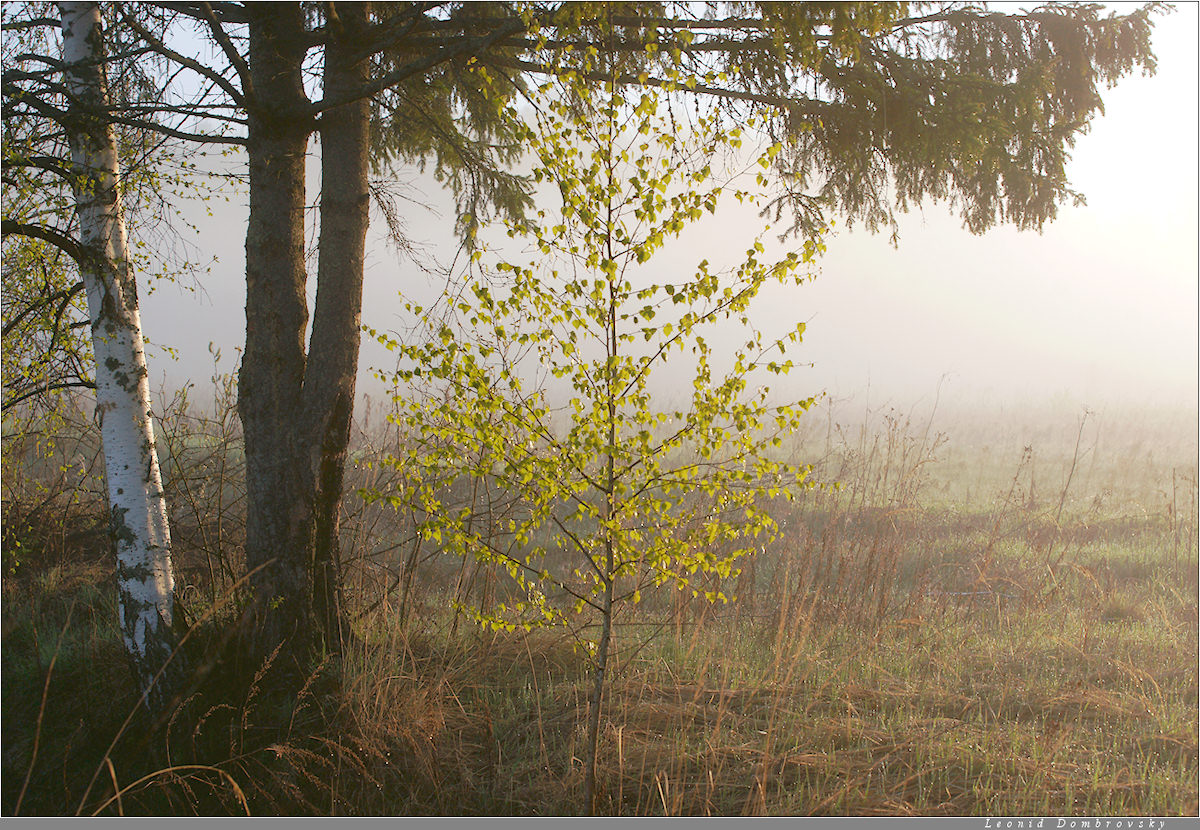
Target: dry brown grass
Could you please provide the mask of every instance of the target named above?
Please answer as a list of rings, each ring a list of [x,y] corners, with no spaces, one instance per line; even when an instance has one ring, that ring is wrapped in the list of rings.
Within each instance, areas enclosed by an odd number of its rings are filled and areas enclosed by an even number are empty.
[[[1197,814],[1198,593],[1195,460],[1166,440],[1109,427],[1100,439],[1065,427],[1058,443],[1025,446],[972,422],[976,443],[943,442],[920,421],[894,416],[856,429],[815,429],[796,453],[818,460],[817,476],[845,482],[841,490],[806,493],[793,505],[773,505],[785,534],[755,560],[736,586],[743,602],[724,608],[653,596],[618,620],[617,665],[605,708],[598,779],[602,812],[625,815],[857,814],[862,815]],[[63,520],[46,526],[24,521],[27,557],[3,585],[4,810],[24,813],[226,813],[343,815],[462,814],[554,815],[580,812],[587,672],[569,631],[485,635],[447,609],[451,599],[475,605],[504,590],[501,577],[472,563],[448,562],[413,536],[404,514],[347,499],[357,645],[315,666],[299,692],[280,691],[272,664],[213,674],[169,723],[153,726],[138,718],[114,741],[135,700],[115,628],[110,569],[86,520],[71,530],[70,517],[88,515],[86,499],[60,494]],[[195,468],[178,544],[188,608],[199,612],[224,588],[237,561],[236,481],[217,488]],[[175,456],[223,476],[236,467],[211,454],[215,445],[179,438]],[[9,504],[29,502],[6,472],[6,535]],[[224,509],[221,527],[200,520]],[[220,637],[215,623],[199,639]]]

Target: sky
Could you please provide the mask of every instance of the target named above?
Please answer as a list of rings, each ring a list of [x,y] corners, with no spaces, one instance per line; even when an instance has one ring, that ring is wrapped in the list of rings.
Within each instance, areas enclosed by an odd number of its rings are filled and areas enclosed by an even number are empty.
[[[1062,400],[1095,408],[1113,403],[1196,406],[1198,333],[1197,4],[1184,3],[1157,23],[1153,40],[1159,66],[1156,77],[1129,76],[1104,95],[1106,111],[1077,142],[1067,172],[1072,185],[1088,199],[1085,207],[1065,206],[1041,234],[1000,227],[975,237],[943,208],[928,205],[901,218],[898,248],[885,235],[841,229],[829,239],[815,279],[801,287],[773,288],[763,296],[754,321],[768,332],[806,321],[804,344],[793,357],[801,366],[775,388],[779,396],[795,398],[823,392],[837,398],[866,394],[904,406],[939,393],[947,402]],[[183,207],[198,230],[192,259],[214,260],[195,293],[162,282],[142,298],[143,327],[151,342],[151,379],[168,390],[192,379],[201,392],[214,369],[209,343],[222,351],[221,371],[232,369],[231,355],[244,341],[244,270],[245,196],[234,194],[229,201]],[[400,327],[398,290],[418,295],[435,293],[442,280],[395,253],[376,226],[369,237],[363,322],[382,331]],[[448,263],[454,247],[451,201],[429,177],[400,169],[396,174],[411,202],[403,203],[409,235],[430,254]],[[702,257],[728,250],[743,251],[758,229],[748,216],[720,214],[656,257],[658,267],[688,270]],[[359,392],[379,397],[384,389],[369,370],[391,366],[388,353],[364,339]],[[310,176],[310,194],[318,189],[315,163]]]

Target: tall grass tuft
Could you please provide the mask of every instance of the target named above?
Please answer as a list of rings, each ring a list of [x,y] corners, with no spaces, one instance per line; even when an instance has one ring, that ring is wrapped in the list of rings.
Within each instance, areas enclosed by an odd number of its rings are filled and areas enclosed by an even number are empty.
[[[830,403],[791,450],[831,486],[768,505],[783,533],[754,557],[727,591],[740,597],[728,606],[699,603],[668,589],[617,616],[611,696],[601,728],[596,808],[610,815],[854,815],[1197,814],[1198,495],[1194,437],[1165,416],[1039,415],[1037,421],[908,413],[886,408],[853,412]],[[300,687],[282,683],[274,661],[238,666],[224,634],[240,603],[242,497],[240,438],[230,411],[231,385],[205,408],[189,395],[163,402],[164,452],[182,596],[202,674],[170,717],[153,724],[139,711],[120,642],[95,458],[94,424],[70,418],[55,436],[5,437],[2,675],[3,765],[0,806],[5,814],[559,815],[580,812],[588,687],[586,665],[571,630],[484,633],[453,609],[502,599],[507,577],[477,563],[449,558],[413,532],[414,518],[384,503],[364,504],[353,491],[403,486],[395,469],[374,463],[404,439],[373,410],[360,420],[343,522],[354,645],[313,663]],[[501,513],[515,508],[500,493],[462,494]]]

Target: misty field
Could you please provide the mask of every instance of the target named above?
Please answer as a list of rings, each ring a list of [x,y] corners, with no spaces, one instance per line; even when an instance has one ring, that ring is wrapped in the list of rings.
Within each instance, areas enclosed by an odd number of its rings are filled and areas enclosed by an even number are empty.
[[[1197,814],[1197,518],[1196,413],[1149,409],[1091,413],[1065,406],[952,413],[826,402],[812,409],[789,452],[825,486],[765,505],[781,529],[722,589],[737,600],[724,605],[666,586],[619,611],[602,722],[597,788],[601,814],[1182,815]],[[236,649],[218,638],[239,597],[244,506],[240,437],[227,386],[213,407],[196,407],[180,396],[165,406],[159,445],[170,506],[178,593],[193,627],[187,644],[208,674],[167,720],[152,724],[141,714],[119,634],[95,427],[86,415],[5,441],[3,614],[3,810],[5,814],[578,814],[590,680],[578,643],[591,637],[587,622],[543,630],[485,631],[465,613],[506,598],[511,585],[505,570],[440,554],[437,545],[413,536],[412,516],[384,501],[367,504],[354,491],[388,488],[397,471],[374,463],[399,439],[378,410],[365,412],[345,501],[346,600],[356,635],[347,654],[312,666],[297,695],[274,692],[276,665],[228,666]],[[698,577],[698,591],[721,587]]]

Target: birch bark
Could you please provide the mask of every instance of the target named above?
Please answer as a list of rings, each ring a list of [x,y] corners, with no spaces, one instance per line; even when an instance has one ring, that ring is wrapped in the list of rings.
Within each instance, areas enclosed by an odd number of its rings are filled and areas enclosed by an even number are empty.
[[[67,127],[81,245],[85,255],[79,265],[87,296],[96,366],[97,416],[100,420],[112,530],[116,549],[120,625],[137,682],[152,710],[159,710],[169,701],[174,677],[179,676],[179,660],[171,661],[174,668],[162,672],[177,645],[173,627],[173,580],[168,519],[155,446],[147,372],[135,279],[128,258],[125,223],[122,213],[117,147],[113,130],[103,116],[109,102],[104,67],[105,50],[104,33],[98,3],[60,2],[66,84],[71,97]]]

